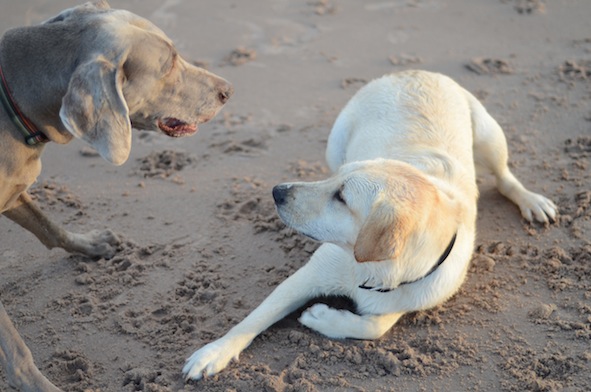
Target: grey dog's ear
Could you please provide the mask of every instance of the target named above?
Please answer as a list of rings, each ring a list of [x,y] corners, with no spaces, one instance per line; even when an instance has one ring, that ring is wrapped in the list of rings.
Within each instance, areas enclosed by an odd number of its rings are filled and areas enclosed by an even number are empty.
[[[121,165],[127,160],[131,149],[131,141],[132,131],[128,107],[122,92],[122,82],[123,78],[119,73],[123,71],[116,60],[115,64],[101,56],[81,65],[76,69],[70,80],[68,90],[62,101],[62,106],[60,110],[60,117],[68,131],[75,136],[84,140],[94,147],[104,159],[116,165]]]
[[[374,205],[367,220],[363,225],[359,233],[354,246],[354,255],[357,262],[382,261],[396,259],[400,254],[404,248],[412,229],[410,221],[400,214],[396,214],[391,205],[387,201],[382,201]]]

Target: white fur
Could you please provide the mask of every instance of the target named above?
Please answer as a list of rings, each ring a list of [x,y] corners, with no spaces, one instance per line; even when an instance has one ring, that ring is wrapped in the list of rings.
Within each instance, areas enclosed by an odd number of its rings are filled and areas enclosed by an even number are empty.
[[[196,379],[219,372],[241,353],[258,334],[312,298],[321,295],[342,295],[350,297],[357,304],[357,314],[317,304],[304,311],[299,322],[331,338],[376,339],[389,330],[404,313],[437,306],[454,294],[463,282],[473,250],[478,192],[475,179],[475,163],[494,174],[500,191],[520,207],[524,219],[545,222],[556,217],[556,206],[544,197],[528,191],[511,173],[507,165],[507,145],[501,128],[474,97],[448,77],[421,71],[408,71],[381,77],[362,88],[350,101],[338,116],[328,140],[326,159],[334,175],[320,182],[283,184],[275,187],[274,194],[279,215],[287,225],[324,243],[313,255],[307,264],[277,287],[252,313],[220,339],[195,352],[187,361],[183,371],[187,378]],[[455,233],[457,239],[447,259],[432,273],[428,275]],[[375,289],[362,289],[361,284]]]

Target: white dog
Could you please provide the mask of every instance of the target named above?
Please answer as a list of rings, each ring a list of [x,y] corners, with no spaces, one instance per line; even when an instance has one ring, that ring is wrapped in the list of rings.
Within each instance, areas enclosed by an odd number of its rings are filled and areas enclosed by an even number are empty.
[[[196,379],[221,371],[247,347],[258,334],[312,298],[323,295],[349,296],[357,304],[357,314],[316,304],[304,311],[299,322],[331,338],[377,339],[390,329],[404,313],[433,307],[443,302],[456,292],[464,280],[473,251],[478,192],[476,181],[475,166],[494,173],[500,192],[518,205],[524,218],[545,223],[556,218],[557,208],[551,200],[527,190],[513,175],[507,165],[508,155],[506,142],[502,129],[473,95],[445,76],[422,71],[408,71],[385,76],[366,85],[353,97],[337,118],[328,140],[326,159],[334,175],[325,181],[281,184],[272,191],[280,218],[290,227],[316,240],[325,242],[313,255],[308,263],[276,288],[268,298],[247,317],[224,336],[195,352],[187,361],[183,371],[187,378]]]

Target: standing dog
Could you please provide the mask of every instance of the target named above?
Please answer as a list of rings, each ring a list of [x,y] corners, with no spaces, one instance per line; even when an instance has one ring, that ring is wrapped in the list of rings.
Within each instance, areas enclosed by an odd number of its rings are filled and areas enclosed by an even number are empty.
[[[273,194],[279,216],[290,227],[313,239],[324,242],[306,265],[278,286],[262,304],[223,337],[195,352],[188,360],[183,370],[187,378],[197,379],[220,371],[243,351],[258,334],[314,297],[325,295],[349,296],[356,303],[357,314],[316,304],[304,311],[299,320],[302,324],[332,338],[377,339],[390,329],[404,313],[433,307],[443,302],[456,292],[464,280],[473,251],[478,194],[475,165],[495,174],[499,191],[519,206],[524,219],[545,222],[556,217],[557,208],[551,201],[524,188],[509,170],[507,147],[502,129],[473,96],[449,78],[442,75],[420,71],[408,71],[382,77],[363,87],[350,101],[339,115],[329,136],[326,157],[333,176],[323,181],[308,183],[289,183],[275,186]]]
[[[112,257],[119,238],[109,230],[77,234],[66,231],[48,219],[26,193],[41,171],[40,157],[45,142],[68,143],[74,136],[83,139],[95,148],[104,159],[116,165],[124,164],[130,152],[132,127],[148,130],[158,130],[172,137],[195,134],[198,125],[213,118],[233,93],[232,86],[222,78],[190,64],[181,58],[170,39],[158,28],[145,19],[126,11],[111,9],[104,0],[66,10],[41,25],[14,29],[7,32],[0,41],[0,96],[2,103],[0,110],[0,212],[34,234],[48,248],[60,247],[68,251],[94,257]],[[31,354],[12,324],[4,308],[0,302],[0,359],[10,384],[23,391],[59,391],[35,367]]]

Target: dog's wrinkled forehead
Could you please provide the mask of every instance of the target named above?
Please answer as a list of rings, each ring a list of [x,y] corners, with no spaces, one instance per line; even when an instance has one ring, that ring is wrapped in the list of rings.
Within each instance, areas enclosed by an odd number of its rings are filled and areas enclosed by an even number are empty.
[[[350,193],[363,194],[369,197],[376,196],[383,188],[383,184],[381,180],[369,172],[361,170],[353,170],[339,173],[341,178],[340,187]]]
[[[378,173],[387,170],[390,165],[390,160],[380,159],[367,160],[363,161],[355,161],[347,163],[343,165],[339,168],[338,172],[347,175],[351,175],[363,173],[362,175],[373,173]]]
[[[339,197],[345,200],[349,208],[364,216],[367,213],[376,200],[383,194],[386,184],[380,174],[364,164],[354,162],[341,167],[335,177],[332,177],[338,181],[333,186],[339,189],[334,189],[339,193]]]
[[[367,194],[376,194],[383,188],[384,184],[385,171],[380,166],[368,161],[367,162],[361,161],[346,164],[340,167],[336,177],[340,177],[344,187],[350,188],[352,190],[357,190],[362,191]]]
[[[389,198],[398,202],[413,202],[431,193],[432,187],[418,170],[407,164],[396,161],[379,159],[368,161],[361,161],[349,163],[341,167],[338,172],[337,177],[341,177],[342,184],[345,193],[352,192],[359,194],[363,194],[365,198],[374,201],[383,197]]]

